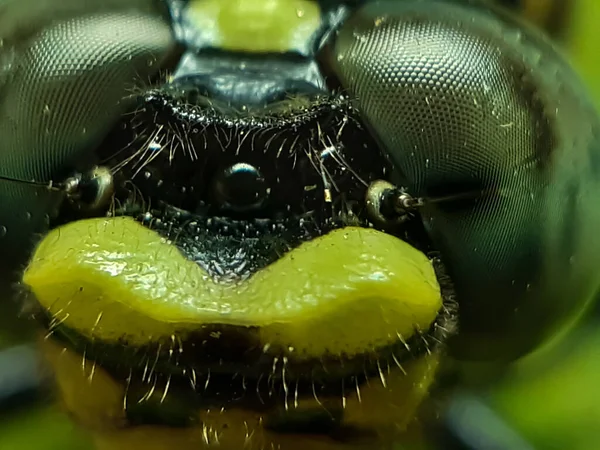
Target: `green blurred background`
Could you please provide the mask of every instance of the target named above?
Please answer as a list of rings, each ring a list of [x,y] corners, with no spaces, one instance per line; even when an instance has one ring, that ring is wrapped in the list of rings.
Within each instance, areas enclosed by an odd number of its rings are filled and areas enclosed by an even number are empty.
[[[506,449],[575,450],[600,450],[600,312],[592,311],[580,326],[559,343],[527,358],[512,367],[490,386],[474,382],[459,394],[447,413],[450,428],[457,427],[459,436],[465,428],[469,430],[469,436],[461,436],[460,443],[442,434],[440,448]],[[600,0],[551,1],[547,0],[531,0],[526,9],[527,14],[547,28],[559,40],[600,106],[600,57],[597,50],[600,39]],[[68,420],[48,402],[25,402],[23,407],[0,408],[0,450],[62,450],[89,449],[90,445]],[[0,347],[7,348],[27,340],[23,321],[0,319]],[[0,366],[0,384],[9,383]]]

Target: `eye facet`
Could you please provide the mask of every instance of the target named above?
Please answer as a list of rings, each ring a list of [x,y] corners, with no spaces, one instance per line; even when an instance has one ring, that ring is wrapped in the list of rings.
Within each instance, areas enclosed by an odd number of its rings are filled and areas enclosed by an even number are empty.
[[[598,172],[600,156],[600,128],[598,117],[576,77],[556,50],[537,32],[517,26],[499,13],[482,6],[462,6],[452,2],[378,2],[363,6],[342,26],[334,45],[332,66],[342,85],[355,97],[366,122],[394,163],[400,179],[415,196],[468,198],[428,204],[422,208],[422,220],[441,253],[455,284],[460,305],[460,333],[452,348],[456,355],[467,358],[513,358],[535,347],[576,315],[599,287],[592,264],[599,249],[592,234],[600,222],[594,199],[600,191]]]

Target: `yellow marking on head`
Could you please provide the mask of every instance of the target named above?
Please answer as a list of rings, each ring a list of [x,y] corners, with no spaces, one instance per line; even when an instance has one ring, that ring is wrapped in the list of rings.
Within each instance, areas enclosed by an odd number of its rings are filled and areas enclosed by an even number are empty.
[[[190,3],[188,13],[190,18],[194,24],[204,35],[208,35],[215,47],[231,51],[262,52],[285,52],[294,50],[298,44],[306,41],[317,31],[321,24],[320,8],[316,1],[309,0],[195,0]]]
[[[76,221],[50,232],[37,248],[23,278],[44,308],[60,322],[86,336],[114,342],[124,337],[130,345],[144,345],[151,340],[170,339],[173,334],[185,340],[186,334],[209,324],[221,324],[245,327],[259,327],[261,341],[298,357],[320,357],[325,353],[352,355],[397,342],[399,336],[408,339],[417,329],[427,330],[435,319],[442,305],[440,289],[431,263],[426,256],[402,240],[371,229],[348,227],[304,243],[241,284],[217,284],[195,263],[186,259],[175,246],[130,217]]]

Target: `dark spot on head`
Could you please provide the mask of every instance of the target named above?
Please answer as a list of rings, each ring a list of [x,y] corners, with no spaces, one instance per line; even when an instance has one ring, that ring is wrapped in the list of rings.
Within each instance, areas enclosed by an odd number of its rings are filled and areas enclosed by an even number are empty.
[[[268,184],[258,168],[250,164],[238,162],[220,171],[217,175],[214,182],[214,192],[217,202],[224,209],[232,210],[238,212],[261,208],[269,194]]]

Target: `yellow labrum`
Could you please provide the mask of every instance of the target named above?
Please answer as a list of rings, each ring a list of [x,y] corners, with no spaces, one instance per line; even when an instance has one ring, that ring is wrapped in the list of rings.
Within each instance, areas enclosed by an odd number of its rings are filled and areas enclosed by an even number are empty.
[[[321,24],[320,9],[316,1],[308,0],[193,0],[188,8],[189,17],[195,26],[204,36],[208,36],[213,46],[224,50],[250,52],[286,52],[295,49],[298,44],[306,41],[317,31]]]
[[[124,338],[133,346],[175,335],[183,339],[189,332],[201,330],[203,325],[218,324],[257,328],[261,342],[285,349],[293,348],[297,357],[319,357],[325,353],[353,355],[395,342],[400,336],[408,340],[416,329],[427,330],[443,304],[433,266],[426,256],[408,244],[392,236],[370,229],[351,227],[337,230],[302,244],[244,282],[228,284],[216,283],[195,263],[185,258],[176,246],[129,217],[76,221],[50,232],[39,245],[24,275],[24,281],[31,289],[40,303],[56,320],[86,336],[112,342]]]

